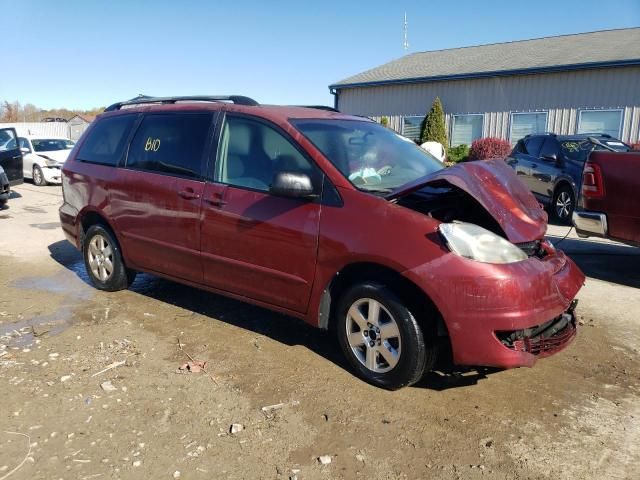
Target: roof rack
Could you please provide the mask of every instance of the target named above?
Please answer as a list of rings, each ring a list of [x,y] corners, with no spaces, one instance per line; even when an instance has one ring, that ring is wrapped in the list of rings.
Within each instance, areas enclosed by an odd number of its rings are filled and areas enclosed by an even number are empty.
[[[541,132],[529,134],[526,135],[522,138],[528,138],[532,136],[546,135],[557,136],[559,135],[555,132],[547,131],[544,132]]]
[[[146,104],[152,104],[156,103],[163,104],[174,104],[178,102],[185,102],[189,101],[202,102],[231,102],[239,105],[256,106],[260,103],[249,97],[239,95],[217,96],[186,96],[164,97],[156,97],[140,95],[139,96],[126,101],[115,103],[106,108],[104,112],[119,110],[124,106]]]
[[[339,110],[333,107],[321,105],[295,105],[298,107],[315,109],[328,111],[332,112],[341,113]]]
[[[580,133],[575,135],[586,136],[592,136],[608,138],[614,138],[610,135],[605,133],[591,132],[593,133],[590,132],[586,133]]]

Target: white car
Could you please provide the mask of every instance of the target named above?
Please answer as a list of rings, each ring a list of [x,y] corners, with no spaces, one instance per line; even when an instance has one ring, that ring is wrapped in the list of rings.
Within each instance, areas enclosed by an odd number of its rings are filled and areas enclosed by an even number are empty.
[[[18,137],[18,142],[23,155],[23,170],[24,178],[32,179],[35,185],[41,186],[51,183],[61,183],[61,169],[75,143],[68,139],[63,138],[41,137]]]

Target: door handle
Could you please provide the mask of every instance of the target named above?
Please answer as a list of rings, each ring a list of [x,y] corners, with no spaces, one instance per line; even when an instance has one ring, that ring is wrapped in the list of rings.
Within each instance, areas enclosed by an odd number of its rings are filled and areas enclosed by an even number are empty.
[[[206,202],[213,206],[220,207],[221,207],[227,204],[228,203],[220,198],[208,198],[210,199],[206,199]]]
[[[533,168],[537,168],[537,164],[533,163],[535,164],[531,164],[532,169]]]
[[[185,199],[189,200],[201,198],[199,197],[201,196],[191,189],[186,189],[178,192],[178,195]]]

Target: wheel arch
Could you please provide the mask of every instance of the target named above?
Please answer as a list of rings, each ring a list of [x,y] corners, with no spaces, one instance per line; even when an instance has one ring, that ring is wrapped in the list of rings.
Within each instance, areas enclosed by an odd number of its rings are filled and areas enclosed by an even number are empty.
[[[98,211],[92,209],[88,209],[81,212],[78,217],[78,242],[81,250],[83,248],[85,235],[88,229],[92,226],[98,224],[109,229],[109,230],[114,236],[117,242],[124,260],[126,260],[122,247],[122,243],[115,229],[107,219],[105,215]]]
[[[439,310],[428,294],[417,285],[399,272],[387,266],[371,262],[356,262],[345,266],[333,276],[322,291],[318,312],[318,327],[325,330],[333,329],[335,325],[335,310],[339,302],[340,296],[352,285],[357,282],[370,281],[383,283],[395,294],[405,302],[414,315],[423,330],[430,329],[438,336],[448,336],[447,327]],[[424,315],[429,312],[435,315]]]
[[[558,178],[555,183],[553,190],[553,194],[551,200],[555,199],[555,197],[559,189],[567,185],[573,192],[575,198],[577,198],[577,185],[573,179],[564,176]]]

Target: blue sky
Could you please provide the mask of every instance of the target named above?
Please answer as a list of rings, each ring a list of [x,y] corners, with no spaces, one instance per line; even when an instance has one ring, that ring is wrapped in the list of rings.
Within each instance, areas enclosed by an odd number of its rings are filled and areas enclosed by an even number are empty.
[[[243,1],[72,1],[0,0],[4,58],[0,76],[0,98],[34,103],[40,107],[91,108],[130,98],[140,93],[154,95],[221,94],[232,93],[249,95],[264,103],[301,104],[333,104],[327,87],[331,83],[402,56],[402,26],[404,10],[408,14],[410,52],[440,49],[606,29],[640,26],[640,0],[602,1],[581,0],[527,1],[393,1]],[[15,59],[15,68],[10,67],[10,59]]]

